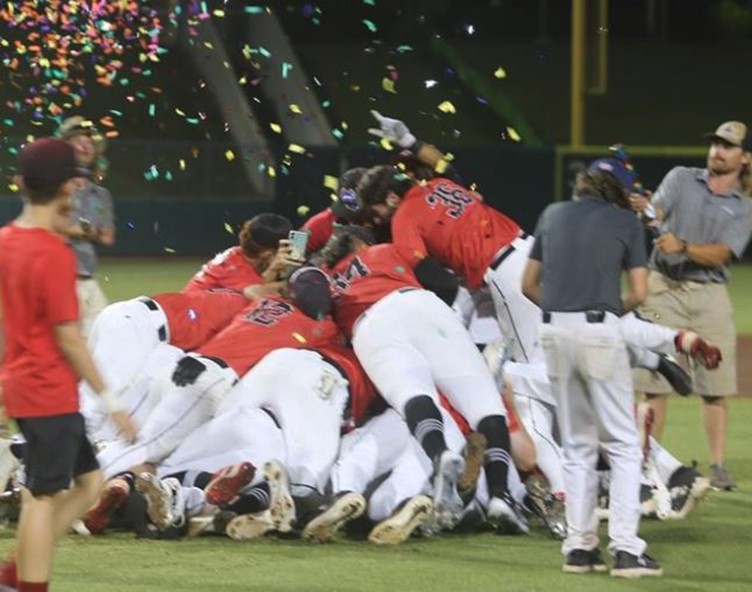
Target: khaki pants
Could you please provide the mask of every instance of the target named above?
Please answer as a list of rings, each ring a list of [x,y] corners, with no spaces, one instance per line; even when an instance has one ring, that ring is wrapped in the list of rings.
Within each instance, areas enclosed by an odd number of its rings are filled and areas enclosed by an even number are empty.
[[[671,280],[652,270],[649,276],[649,296],[639,312],[648,320],[677,329],[690,329],[702,335],[721,349],[723,359],[718,369],[708,370],[691,360],[683,360],[685,367],[692,375],[695,394],[714,396],[729,396],[737,393],[736,363],[736,330],[734,313],[725,284],[684,281],[680,282]],[[641,393],[662,394],[673,392],[667,382],[656,373],[643,370],[634,370],[635,389]]]
[[[95,278],[77,278],[76,287],[78,298],[81,329],[84,339],[88,339],[93,324],[96,317],[108,304],[107,298]]]

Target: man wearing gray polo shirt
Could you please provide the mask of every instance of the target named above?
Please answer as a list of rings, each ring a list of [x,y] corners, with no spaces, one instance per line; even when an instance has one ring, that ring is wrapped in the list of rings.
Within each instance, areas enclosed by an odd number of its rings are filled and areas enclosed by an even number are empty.
[[[649,296],[640,312],[648,319],[674,328],[688,328],[704,335],[721,349],[723,361],[719,369],[710,371],[698,366],[692,368],[695,392],[703,397],[704,425],[711,456],[711,486],[721,490],[733,490],[737,486],[724,466],[726,441],[727,412],[726,397],[737,393],[736,358],[736,331],[734,314],[727,290],[730,262],[742,256],[752,232],[752,174],[750,170],[752,139],[746,124],[730,120],[706,136],[711,140],[706,169],[677,167],[668,173],[652,198],[660,230],[650,262]],[[667,399],[671,389],[662,378],[646,371],[638,371],[635,377],[636,390],[647,394],[655,413],[654,436],[660,440],[666,420]],[[647,208],[647,199],[634,197],[631,204],[639,212]]]
[[[647,295],[647,260],[643,229],[630,209],[627,190],[634,185],[634,175],[619,160],[608,158],[597,160],[577,176],[573,200],[552,204],[541,214],[523,278],[522,292],[544,311],[539,336],[545,353],[546,369],[557,407],[557,419],[562,442],[564,483],[566,498],[567,535],[561,550],[565,556],[563,571],[570,574],[606,570],[599,549],[597,507],[598,480],[596,469],[599,447],[605,454],[611,468],[609,538],[609,550],[613,558],[611,576],[631,578],[662,575],[662,567],[645,553],[646,543],[638,535],[640,511],[639,495],[642,457],[633,408],[633,383],[627,349],[622,337],[619,316],[640,304]],[[621,275],[626,271],[629,291],[621,295]]]
[[[108,303],[107,299],[95,277],[97,265],[97,245],[112,246],[115,241],[113,202],[110,192],[92,180],[82,178],[73,196],[74,206],[73,223],[66,233],[70,243],[76,253],[78,266],[77,289],[79,301],[82,335],[87,338],[95,318]],[[58,131],[58,136],[67,141],[74,147],[78,165],[94,170],[98,160],[103,157],[105,140],[91,121],[87,120],[80,116],[74,116],[65,120]]]

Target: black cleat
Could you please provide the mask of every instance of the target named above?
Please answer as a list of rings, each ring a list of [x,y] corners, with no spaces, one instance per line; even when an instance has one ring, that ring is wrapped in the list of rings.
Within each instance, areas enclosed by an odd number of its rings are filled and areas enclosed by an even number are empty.
[[[693,389],[691,376],[680,366],[676,359],[669,355],[665,354],[659,354],[659,362],[656,371],[664,377],[668,381],[671,386],[679,395],[686,396],[692,393]]]
[[[653,559],[645,553],[638,557],[626,551],[617,551],[614,556],[613,564],[611,570],[610,575],[614,577],[631,578],[639,578],[645,576],[663,576],[663,568]]]
[[[562,571],[566,573],[580,574],[587,573],[592,571],[597,572],[606,572],[606,567],[599,549],[596,548],[592,550],[576,549],[567,554],[565,561],[562,567]]]

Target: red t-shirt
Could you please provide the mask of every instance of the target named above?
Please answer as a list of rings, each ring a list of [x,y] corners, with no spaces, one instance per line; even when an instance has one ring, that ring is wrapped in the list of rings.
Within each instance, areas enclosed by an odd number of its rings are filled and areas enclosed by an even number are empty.
[[[201,269],[194,276],[183,289],[183,292],[198,291],[212,289],[230,289],[241,293],[246,286],[264,283],[262,277],[244,255],[240,246],[236,246],[227,249],[203,265]]]
[[[201,355],[217,357],[223,360],[235,371],[238,376],[242,376],[267,354],[278,348],[311,349],[315,350],[326,345],[342,343],[343,338],[335,323],[328,317],[320,322],[305,315],[289,301],[281,297],[273,296],[256,300],[238,314],[227,327],[196,351]],[[290,368],[288,372],[294,372],[295,368]]]
[[[379,396],[375,387],[368,377],[352,349],[341,345],[331,344],[317,348],[318,352],[336,364],[343,372],[349,382],[350,404],[350,412],[343,427],[343,431],[349,431],[363,424],[369,418],[369,413]]]
[[[333,225],[338,219],[331,209],[327,208],[312,217],[304,223],[302,229],[309,232],[309,236],[307,244],[307,253],[313,253],[323,248],[333,233]]]
[[[421,288],[412,270],[413,264],[400,248],[390,242],[369,247],[342,259],[331,271],[333,298],[335,305],[335,319],[346,335],[351,339],[353,326],[358,318],[372,305],[391,292],[403,288]]]
[[[191,351],[202,345],[230,323],[234,316],[249,304],[249,300],[243,295],[231,290],[208,290],[183,293],[163,293],[152,297],[161,307],[167,319],[169,330],[170,344],[187,351]]]
[[[412,188],[406,193],[392,219],[391,226],[393,242],[402,247],[414,258],[413,265],[417,260],[430,256],[466,279],[469,289],[476,289],[482,284],[484,274],[500,249],[514,240],[520,232],[519,225],[501,213],[485,204],[478,195],[447,179],[438,178]]]
[[[78,377],[57,345],[54,330],[58,324],[78,321],[78,303],[75,284],[77,271],[76,257],[70,247],[58,236],[47,230],[39,228],[22,228],[12,223],[0,229],[0,279],[5,350],[0,375],[7,415],[13,418],[21,418],[67,414],[78,411]]]

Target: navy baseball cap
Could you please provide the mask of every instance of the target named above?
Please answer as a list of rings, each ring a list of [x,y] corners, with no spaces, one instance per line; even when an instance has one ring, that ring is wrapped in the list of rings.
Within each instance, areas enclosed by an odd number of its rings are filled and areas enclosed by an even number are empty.
[[[630,194],[634,189],[634,185],[637,180],[637,176],[634,171],[629,168],[622,162],[614,158],[602,158],[596,160],[589,165],[587,169],[588,173],[602,171],[610,174],[617,179],[626,191]]]
[[[329,276],[318,267],[306,266],[298,269],[291,275],[288,284],[290,299],[302,312],[313,319],[320,320],[329,315],[332,309],[332,303]]]
[[[330,208],[338,218],[345,220],[351,221],[355,220],[362,211],[362,203],[359,199],[355,189],[367,170],[364,166],[346,170],[339,178],[339,186],[337,198],[332,204]]]
[[[77,166],[74,148],[67,142],[57,138],[45,137],[36,140],[24,147],[19,158],[18,171],[23,180],[23,184],[27,189],[53,197],[63,183],[73,178],[90,176],[91,170]]]

